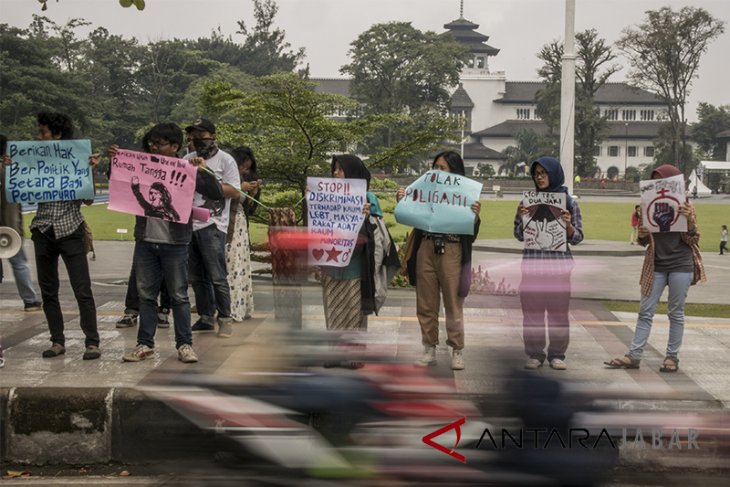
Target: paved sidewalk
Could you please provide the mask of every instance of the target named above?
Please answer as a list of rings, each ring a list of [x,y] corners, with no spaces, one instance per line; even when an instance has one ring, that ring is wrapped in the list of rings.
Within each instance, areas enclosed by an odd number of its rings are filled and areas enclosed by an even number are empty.
[[[0,398],[0,409],[20,391],[37,396],[44,394],[55,401],[59,395],[86,397],[89,388],[99,389],[102,404],[109,404],[119,391],[142,386],[169,374],[211,373],[234,375],[244,372],[270,369],[287,354],[270,341],[275,322],[273,315],[273,291],[270,279],[257,278],[254,283],[256,310],[252,319],[235,325],[233,338],[221,339],[212,334],[194,334],[194,345],[201,362],[187,365],[177,361],[173,329],[158,329],[155,358],[139,363],[122,363],[122,354],[135,346],[137,328],[117,329],[114,324],[122,314],[132,246],[129,242],[97,242],[97,260],[91,264],[101,339],[102,359],[82,362],[83,340],[74,299],[63,272],[61,290],[67,333],[67,354],[53,359],[41,359],[41,353],[49,344],[43,312],[25,312],[11,279],[0,284],[0,330],[7,361],[0,374],[5,399]],[[555,371],[546,366],[534,373],[562,380],[574,387],[597,391],[616,398],[613,405],[620,409],[641,409],[696,411],[728,411],[730,403],[730,319],[687,318],[679,373],[666,375],[658,372],[668,334],[666,319],[658,316],[640,370],[605,370],[602,361],[625,352],[633,334],[634,314],[607,312],[596,299],[637,299],[641,256],[577,255],[571,318],[571,342],[566,360],[569,370]],[[448,349],[443,345],[438,348],[439,365],[432,372],[453,379],[457,392],[487,398],[499,396],[505,361],[523,362],[521,312],[518,296],[469,295],[465,307],[465,371],[450,371]],[[414,360],[420,352],[420,334],[415,309],[415,293],[408,288],[390,291],[388,301],[377,317],[370,317],[368,335],[374,349],[398,359]],[[710,282],[690,289],[689,301],[726,303],[730,280],[730,261],[718,256],[705,256]],[[515,288],[519,282],[519,254],[477,251],[473,260],[497,280],[503,279]],[[303,294],[303,329],[325,330],[320,290],[315,286],[305,286]],[[137,404],[142,397],[131,395],[129,404]],[[150,421],[146,415],[135,421]]]

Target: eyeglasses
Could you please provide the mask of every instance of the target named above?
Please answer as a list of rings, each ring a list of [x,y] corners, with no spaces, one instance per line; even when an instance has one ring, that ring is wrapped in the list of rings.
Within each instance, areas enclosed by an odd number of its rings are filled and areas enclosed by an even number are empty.
[[[167,141],[161,140],[150,140],[149,143],[150,147],[154,146],[158,148],[160,148],[171,145],[171,143]]]
[[[547,173],[543,171],[536,170],[533,175],[534,178],[541,178],[547,177]]]

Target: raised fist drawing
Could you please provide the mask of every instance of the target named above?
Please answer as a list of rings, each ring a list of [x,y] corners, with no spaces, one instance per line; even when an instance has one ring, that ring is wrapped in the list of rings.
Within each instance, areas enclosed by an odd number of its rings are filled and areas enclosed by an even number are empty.
[[[653,217],[655,222],[658,224],[660,232],[669,232],[671,225],[674,220],[675,212],[674,207],[668,203],[656,203],[654,206],[654,213]]]

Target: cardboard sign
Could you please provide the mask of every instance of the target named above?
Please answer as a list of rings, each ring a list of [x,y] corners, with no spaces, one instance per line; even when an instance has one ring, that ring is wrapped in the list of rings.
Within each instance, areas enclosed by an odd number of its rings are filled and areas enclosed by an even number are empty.
[[[522,206],[527,209],[527,213],[522,216],[524,243],[524,248],[528,249],[548,251],[558,251],[563,252],[567,251],[567,229],[562,216],[562,210],[566,209],[566,193],[538,192],[523,192]]]
[[[308,229],[312,238],[308,246],[308,265],[323,265],[335,267],[344,267],[348,265],[357,242],[358,234],[365,218],[363,209],[367,199],[366,195],[367,183],[362,179],[316,178],[310,176],[307,180],[307,195]]]
[[[397,204],[394,213],[397,222],[429,232],[434,233],[473,235],[474,231],[474,214],[470,207],[474,202],[479,200],[482,188],[482,184],[460,175],[431,169],[406,188],[406,194]]]
[[[652,233],[667,232],[687,232],[687,219],[679,213],[679,207],[686,201],[684,175],[676,175],[668,178],[640,181],[642,225]]]
[[[109,209],[141,216],[154,217],[179,223],[188,223],[191,216],[192,203],[195,190],[196,174],[197,169],[186,160],[177,158],[119,149],[111,161],[111,176],[109,184]]]
[[[5,192],[8,202],[33,203],[87,199],[94,199],[94,189],[92,169],[88,162],[91,151],[90,140],[55,140],[53,141],[8,141],[8,154],[14,163],[6,168]]]

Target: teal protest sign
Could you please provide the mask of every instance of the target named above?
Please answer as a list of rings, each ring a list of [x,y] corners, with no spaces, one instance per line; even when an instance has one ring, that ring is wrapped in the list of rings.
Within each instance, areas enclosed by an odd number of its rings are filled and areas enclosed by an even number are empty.
[[[8,146],[8,154],[13,163],[6,168],[5,193],[9,202],[32,203],[86,199],[94,199],[94,189],[92,171],[89,161],[91,146],[89,140],[55,140],[53,141],[9,141]]]
[[[459,175],[438,170],[430,170],[405,189],[405,195],[396,206],[394,213],[397,222],[429,232],[438,233],[473,235],[474,229],[474,214],[470,206],[479,199],[482,188],[482,184]]]

